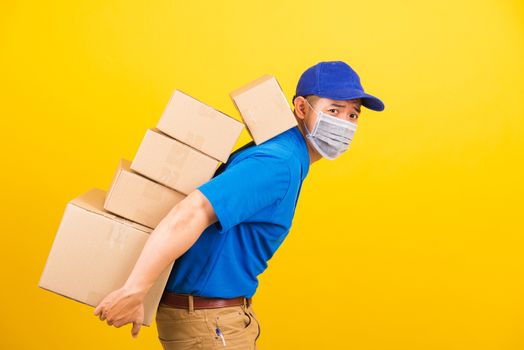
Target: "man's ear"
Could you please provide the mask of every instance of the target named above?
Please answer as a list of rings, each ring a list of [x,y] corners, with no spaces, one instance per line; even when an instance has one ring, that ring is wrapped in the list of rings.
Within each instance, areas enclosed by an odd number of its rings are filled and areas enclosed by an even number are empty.
[[[295,113],[300,119],[304,119],[306,112],[306,103],[305,98],[301,96],[297,96],[294,100],[294,105]]]

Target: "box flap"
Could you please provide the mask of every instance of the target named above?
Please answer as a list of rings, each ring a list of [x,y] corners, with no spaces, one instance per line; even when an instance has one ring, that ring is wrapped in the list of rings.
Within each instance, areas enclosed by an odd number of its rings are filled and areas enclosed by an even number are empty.
[[[106,195],[106,191],[96,188],[94,188],[70,201],[69,204],[74,205],[78,207],[98,214],[109,218],[135,228],[146,233],[150,233],[152,229],[147,227],[123,218],[106,211],[103,207]]]
[[[175,89],[174,93],[173,94],[173,99],[174,99],[177,93],[184,94],[187,99],[191,99],[197,101],[206,107],[211,109],[221,114],[222,115],[231,119],[238,124],[239,129],[243,129],[244,125],[244,123],[234,118],[210,105],[205,103],[198,99],[186,93],[179,89]]]
[[[276,79],[273,75],[267,74],[264,75],[248,83],[237,89],[233,90],[229,95],[233,98],[241,94],[248,90],[249,90],[262,83],[263,83],[268,80],[272,79]]]

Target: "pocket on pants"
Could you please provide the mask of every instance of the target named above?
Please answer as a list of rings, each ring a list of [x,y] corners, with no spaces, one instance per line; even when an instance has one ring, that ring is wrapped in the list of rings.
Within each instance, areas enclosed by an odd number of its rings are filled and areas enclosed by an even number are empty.
[[[166,340],[160,337],[159,336],[159,340],[164,350],[184,350],[197,349],[201,349],[201,343],[200,338],[196,338],[183,340]]]
[[[221,311],[218,316],[218,325],[223,335],[226,346],[225,347],[226,349],[237,350],[248,350],[255,349],[255,343],[258,332],[257,322],[249,310],[245,310],[239,306],[233,308],[233,311],[223,312]],[[217,336],[215,343],[218,349],[222,349],[224,345],[221,338]]]
[[[243,310],[242,306],[236,306],[232,307],[228,307],[219,309],[215,312],[213,316],[212,321],[215,327],[218,326],[221,332],[225,338],[240,335],[247,331],[249,329],[253,322],[252,316],[247,312]]]
[[[255,342],[259,337],[261,332],[260,327],[260,323],[259,323],[255,313],[252,309],[251,311],[248,312],[251,314],[253,321],[256,325],[257,329],[256,337],[255,338]]]

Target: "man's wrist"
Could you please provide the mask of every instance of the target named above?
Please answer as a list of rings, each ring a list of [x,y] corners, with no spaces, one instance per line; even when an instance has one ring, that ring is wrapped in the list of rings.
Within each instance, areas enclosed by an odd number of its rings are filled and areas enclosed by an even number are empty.
[[[122,288],[124,291],[126,295],[136,297],[140,299],[140,300],[144,300],[150,288],[150,287],[145,286],[136,284],[131,284],[133,283],[126,282]]]

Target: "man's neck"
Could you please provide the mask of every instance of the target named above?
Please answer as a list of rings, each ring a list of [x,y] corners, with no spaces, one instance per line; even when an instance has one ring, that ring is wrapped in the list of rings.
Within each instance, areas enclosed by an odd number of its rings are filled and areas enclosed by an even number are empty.
[[[296,118],[298,125],[298,127],[301,133],[305,140],[308,151],[310,161],[310,165],[317,161],[321,159],[322,157],[314,148],[310,143],[310,141],[306,138],[307,133],[304,127],[303,121],[301,119],[297,118]]]

